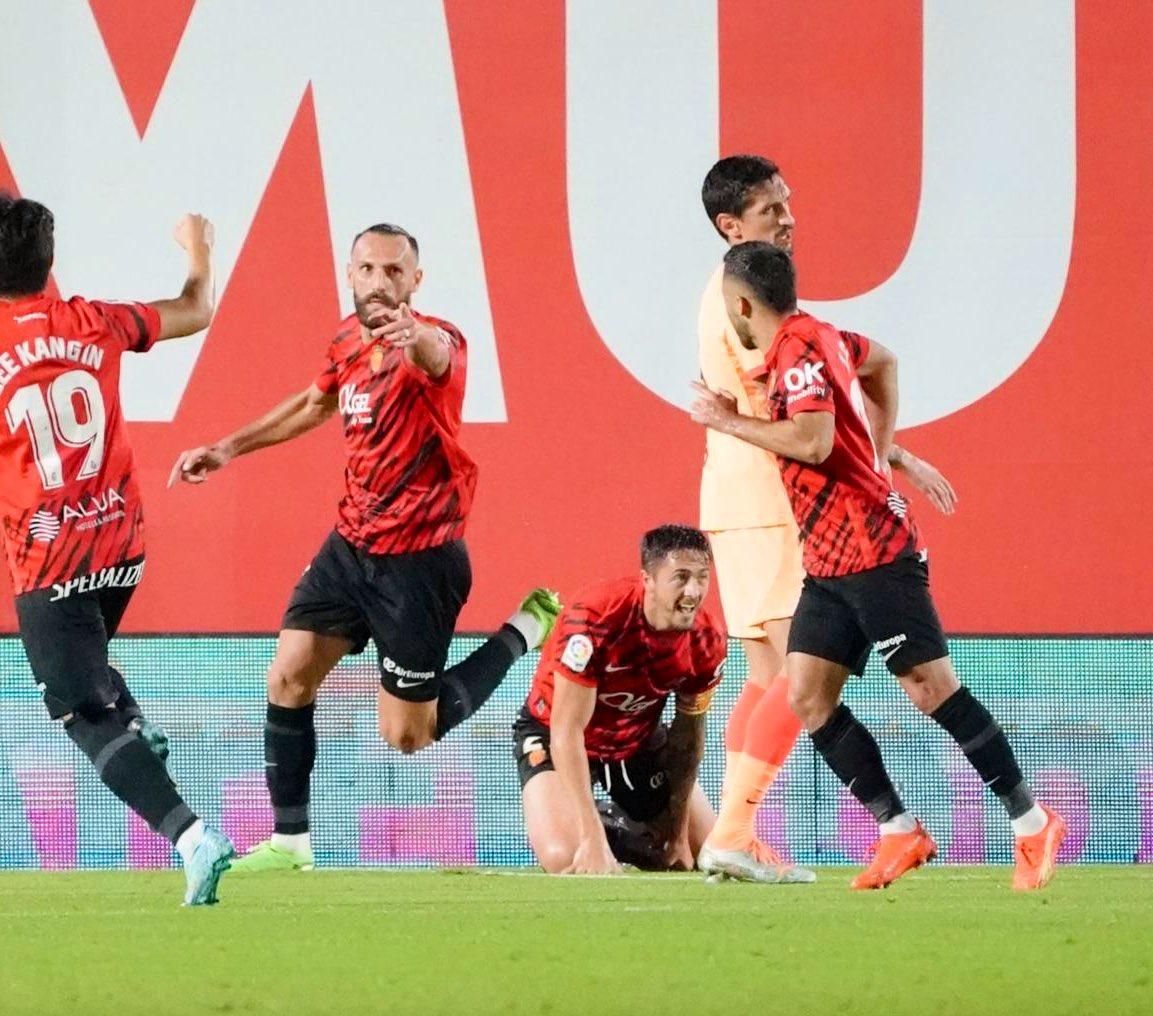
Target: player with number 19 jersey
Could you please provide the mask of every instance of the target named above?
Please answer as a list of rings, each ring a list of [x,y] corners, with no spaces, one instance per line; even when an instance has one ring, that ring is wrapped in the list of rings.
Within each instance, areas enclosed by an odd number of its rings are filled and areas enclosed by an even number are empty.
[[[16,595],[55,586],[62,596],[86,590],[85,578],[143,555],[143,515],[119,399],[120,359],[124,351],[145,352],[156,342],[161,325],[157,311],[146,304],[90,302],[80,298],[63,301],[41,294],[0,303],[0,510],[8,565]]]
[[[818,465],[780,457],[781,473],[804,544],[803,562],[807,574],[823,578],[847,575],[881,566],[920,549],[920,538],[904,497],[900,495],[882,470],[870,432],[864,398],[856,372],[869,354],[869,339],[855,333],[842,332],[800,310],[784,321],[765,357],[764,366],[752,375],[767,382],[770,418],[779,422],[805,412],[832,412],[836,418],[832,454]]]

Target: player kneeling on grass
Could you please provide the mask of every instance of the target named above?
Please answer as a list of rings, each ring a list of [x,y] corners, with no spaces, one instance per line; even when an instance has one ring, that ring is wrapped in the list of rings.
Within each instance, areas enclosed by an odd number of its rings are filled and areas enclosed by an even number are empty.
[[[789,254],[765,242],[747,242],[732,247],[726,256],[723,288],[730,319],[744,347],[762,350],[770,419],[738,414],[733,397],[701,387],[692,411],[695,420],[776,454],[804,544],[805,581],[789,635],[786,665],[790,702],[828,766],[878,822],[881,834],[872,863],[853,882],[854,889],[878,889],[936,856],[936,846],[919,821],[907,812],[890,779],[874,738],[839,698],[850,673],[860,675],[873,645],[915,706],[939,724],[957,743],[982,780],[1005,805],[1016,837],[1015,889],[1040,889],[1051,877],[1066,825],[1060,816],[1034,800],[1005,734],[983,705],[958,681],[929,588],[927,554],[905,500],[892,487],[886,462],[896,422],[898,399],[896,357],[881,345],[853,333],[843,333],[797,309],[795,271]]]
[[[184,216],[174,236],[188,254],[188,275],[180,297],[146,304],[55,299],[45,292],[54,258],[54,218],[48,209],[36,202],[0,193],[0,414],[8,424],[0,428],[0,513],[22,642],[49,714],[92,763],[102,782],[156,832],[171,841],[185,862],[187,905],[215,904],[218,881],[234,851],[224,835],[205,827],[180,796],[164,765],[168,740],[160,728],[145,721],[121,674],[109,663],[108,648],[144,570],[143,510],[119,399],[120,363],[124,352],[144,353],[159,341],[189,335],[208,327],[212,315],[211,224],[199,215]]]
[[[716,817],[695,779],[705,740],[705,717],[726,653],[726,631],[702,606],[710,583],[711,555],[704,534],[692,528],[668,524],[645,534],[641,546],[641,575],[596,585],[564,610],[543,652],[529,695],[513,730],[528,838],[539,861],[548,873],[595,874],[619,873],[622,861],[648,869],[689,869]],[[669,728],[660,725],[663,708],[670,693],[677,696],[677,714]],[[591,785],[599,784],[617,807],[598,810]]]

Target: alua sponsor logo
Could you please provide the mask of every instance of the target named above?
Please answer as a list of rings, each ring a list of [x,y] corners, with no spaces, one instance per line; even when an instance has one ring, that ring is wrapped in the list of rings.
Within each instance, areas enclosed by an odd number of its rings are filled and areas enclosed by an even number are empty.
[[[29,532],[33,539],[42,543],[50,543],[60,534],[61,524],[57,514],[44,510],[38,510],[32,517],[29,524]]]
[[[52,585],[53,593],[50,602],[55,602],[79,594],[107,588],[128,588],[138,585],[142,577],[144,562],[134,564],[112,566],[91,574],[74,578],[62,583],[56,583]]]
[[[79,528],[90,528],[123,516],[126,500],[117,490],[109,488],[101,495],[88,495],[80,499],[74,504],[65,504],[61,513],[61,523],[80,523]]]
[[[108,522],[124,517],[126,500],[117,490],[110,488],[100,494],[87,495],[72,503],[66,503],[58,514],[43,508],[34,513],[29,523],[29,534],[38,542],[49,543],[58,538],[64,524],[72,524],[79,530],[95,528]]]

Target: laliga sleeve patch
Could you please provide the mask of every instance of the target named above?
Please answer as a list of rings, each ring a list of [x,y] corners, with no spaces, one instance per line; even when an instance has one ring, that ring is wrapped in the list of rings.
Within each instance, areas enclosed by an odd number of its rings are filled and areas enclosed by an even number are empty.
[[[583,673],[591,658],[593,651],[593,644],[587,636],[580,634],[569,637],[561,658],[562,664],[575,673]]]

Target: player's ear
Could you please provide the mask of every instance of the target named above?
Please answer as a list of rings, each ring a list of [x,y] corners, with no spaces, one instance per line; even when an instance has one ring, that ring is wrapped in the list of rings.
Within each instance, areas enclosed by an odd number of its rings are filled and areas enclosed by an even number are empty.
[[[353,288],[353,266],[350,261],[346,266],[346,277],[349,288]]]
[[[740,296],[738,299],[738,305],[740,316],[746,319],[750,319],[752,315],[752,306],[750,301],[744,296]]]
[[[715,217],[714,223],[717,229],[729,240],[735,243],[740,241],[740,222],[738,218],[728,213],[721,212]]]
[[[423,271],[419,266],[414,273],[414,280],[413,291],[418,290],[423,279]]]

